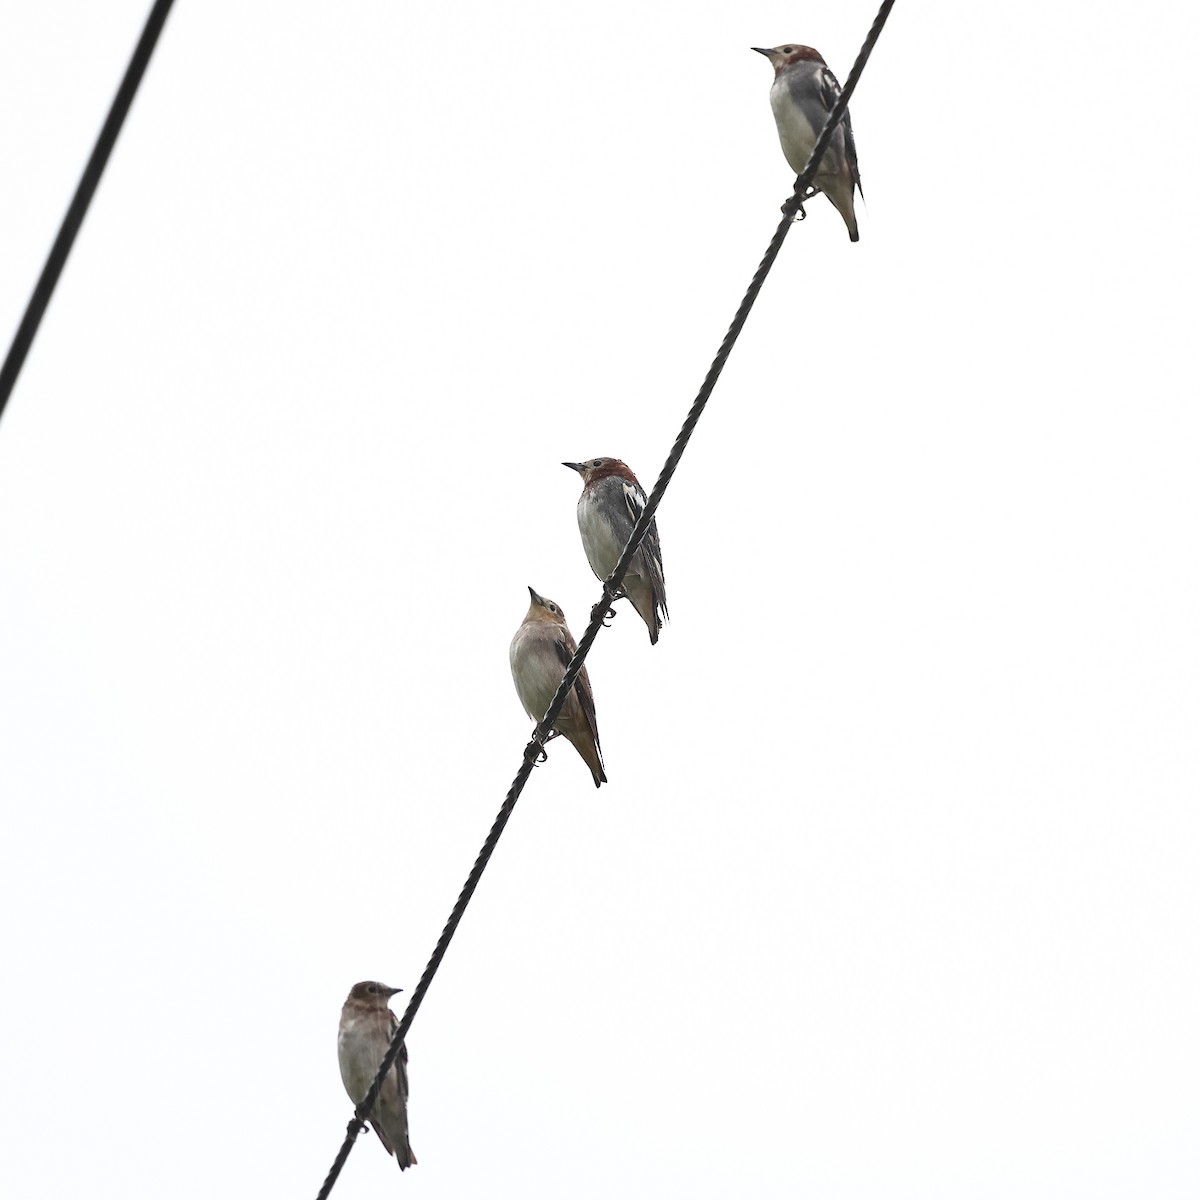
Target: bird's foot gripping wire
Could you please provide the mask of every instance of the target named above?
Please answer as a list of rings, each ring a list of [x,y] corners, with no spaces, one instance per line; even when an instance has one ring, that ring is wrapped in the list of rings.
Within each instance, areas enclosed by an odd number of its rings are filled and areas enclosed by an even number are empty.
[[[615,618],[616,614],[615,609],[605,601],[601,601],[592,608],[590,618],[592,621],[600,619],[603,628],[609,628],[608,622]]]
[[[596,620],[603,611],[603,617],[601,621],[603,627],[608,628],[608,622],[615,618],[616,614],[614,605],[616,601],[626,596],[625,589],[621,587],[614,590],[609,589],[606,584],[604,598],[592,608],[590,616],[592,620]]]
[[[526,748],[525,757],[533,762],[535,766],[543,764],[547,761],[547,755],[545,747],[548,743],[561,735],[561,731],[553,729],[539,742],[536,736]]]
[[[781,206],[781,212],[792,217],[793,221],[797,223],[806,219],[806,213],[803,204],[818,194],[818,189],[810,185],[802,194],[796,193]]]

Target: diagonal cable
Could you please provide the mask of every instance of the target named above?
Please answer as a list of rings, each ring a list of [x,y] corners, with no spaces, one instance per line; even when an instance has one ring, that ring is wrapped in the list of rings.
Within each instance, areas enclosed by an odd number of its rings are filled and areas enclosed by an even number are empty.
[[[590,622],[550,704],[523,753],[523,761],[406,1008],[373,1083],[348,1124],[345,1138],[316,1199],[327,1200],[387,1077],[395,1063],[409,1029],[503,831],[604,620],[632,560],[645,535],[719,377],[794,220],[795,213],[843,114],[895,1],[884,0],[840,95],[829,115],[805,167],[796,180],[793,195],[784,206],[784,215],[739,307],[643,510],[590,618]]]
[[[2,415],[94,194],[172,6],[173,0],[156,0],[146,20],[143,30],[51,249],[0,372],[0,417]]]

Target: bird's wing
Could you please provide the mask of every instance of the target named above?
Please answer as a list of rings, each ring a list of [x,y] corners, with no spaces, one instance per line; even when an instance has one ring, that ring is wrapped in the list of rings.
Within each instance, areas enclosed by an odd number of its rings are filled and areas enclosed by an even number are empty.
[[[841,121],[844,137],[846,158],[851,170],[853,182],[858,188],[860,195],[864,195],[861,184],[856,149],[848,108]],[[819,81],[820,97],[827,113],[831,110],[841,94],[841,88],[834,74],[826,66],[820,70]]]
[[[661,545],[655,519],[651,521],[641,545],[641,549],[650,568],[651,577],[646,580],[652,591],[655,605],[666,613],[665,588],[662,561]],[[646,504],[646,496],[639,484],[623,481],[626,508],[635,525],[644,511]]]
[[[822,67],[819,72],[818,79],[821,100],[826,112],[830,112],[841,94],[841,87],[832,71],[827,67]]]
[[[594,701],[585,665],[581,669],[574,686],[574,691],[589,727],[594,742],[599,747],[597,723]],[[555,642],[556,651],[565,671],[577,649],[574,639],[567,629],[560,627]]]
[[[408,1058],[406,1045],[402,1043],[394,1068],[396,1072],[398,1087],[402,1100],[407,1101],[409,1090],[407,1072],[407,1064]],[[395,1014],[389,1008],[389,1045],[399,1027],[399,1021]]]
[[[634,525],[641,518],[646,506],[646,495],[640,485],[622,480],[626,508]],[[656,520],[652,520],[641,545],[661,571],[661,550]]]
[[[646,506],[646,496],[639,484],[622,479],[622,485],[625,503],[631,521],[634,525],[640,518]]]

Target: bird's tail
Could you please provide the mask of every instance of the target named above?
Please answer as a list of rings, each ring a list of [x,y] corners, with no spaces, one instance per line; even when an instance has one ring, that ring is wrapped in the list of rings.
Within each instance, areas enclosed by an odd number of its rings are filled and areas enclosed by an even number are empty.
[[[647,627],[652,646],[657,643],[663,624],[663,620],[658,611],[660,607],[666,612],[665,600],[656,595],[654,588],[639,577],[631,580],[627,575],[625,585],[627,597]]]
[[[593,738],[590,729],[586,728],[562,729],[565,735],[583,759],[591,772],[596,788],[607,781],[598,744]]]
[[[399,1167],[402,1171],[409,1167],[417,1164],[417,1160],[406,1137],[402,1144],[398,1145],[396,1148],[395,1154]]]
[[[819,180],[820,190],[824,192],[841,216],[847,228],[851,242],[859,242],[859,234],[854,206],[854,181],[840,178]]]

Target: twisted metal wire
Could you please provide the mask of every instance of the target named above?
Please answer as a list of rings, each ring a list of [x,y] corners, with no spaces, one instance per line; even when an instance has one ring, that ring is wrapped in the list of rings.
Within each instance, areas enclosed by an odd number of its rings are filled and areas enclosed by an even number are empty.
[[[156,0],[146,20],[143,30],[61,225],[0,372],[0,417],[2,415],[94,194],[172,6],[173,0]]]
[[[345,1138],[316,1200],[327,1199],[400,1052],[405,1037],[525,785],[610,608],[618,596],[621,583],[645,535],[719,377],[794,220],[796,212],[841,119],[895,1],[884,0],[840,95],[828,117],[805,167],[796,180],[793,196],[784,204],[784,215],[765,253],[684,422],[647,502],[611,575],[604,581],[602,596],[592,610],[589,624],[550,704],[523,753],[523,761],[440,936],[431,957],[409,1001],[373,1083],[348,1124]]]

